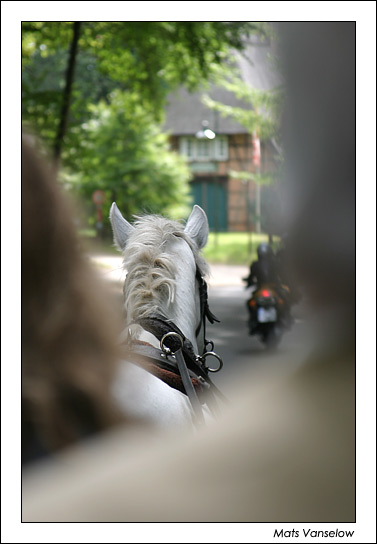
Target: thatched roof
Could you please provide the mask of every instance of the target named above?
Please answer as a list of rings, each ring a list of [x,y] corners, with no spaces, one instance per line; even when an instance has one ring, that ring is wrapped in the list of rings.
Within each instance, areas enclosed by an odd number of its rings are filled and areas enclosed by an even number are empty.
[[[213,86],[209,90],[189,93],[184,87],[169,95],[166,110],[166,121],[163,129],[174,135],[185,135],[194,134],[200,129],[203,120],[207,120],[210,128],[219,134],[227,134],[246,133],[247,129],[231,119],[224,117],[208,108],[202,103],[201,98],[205,91],[213,99],[231,106],[250,107],[238,99],[231,93],[222,88]],[[255,88],[263,90],[271,89],[279,84],[279,78],[271,58],[272,48],[269,41],[263,42],[256,38],[248,40],[248,46],[242,54],[237,52],[235,54],[243,80]]]

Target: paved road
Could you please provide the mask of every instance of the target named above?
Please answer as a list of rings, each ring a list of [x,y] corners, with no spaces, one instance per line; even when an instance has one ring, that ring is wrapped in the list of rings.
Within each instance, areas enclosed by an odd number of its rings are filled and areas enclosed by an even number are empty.
[[[290,331],[286,332],[279,347],[273,351],[268,351],[259,339],[248,335],[247,324],[247,309],[245,303],[248,297],[248,291],[244,287],[242,277],[248,274],[248,267],[238,266],[211,265],[211,276],[208,281],[209,287],[209,302],[211,310],[222,322],[218,324],[207,324],[207,338],[215,343],[215,351],[223,358],[224,366],[221,372],[213,375],[214,382],[224,389],[245,370],[251,368],[269,368],[285,373],[301,363],[307,353],[310,340],[310,332],[306,329],[305,310],[301,307],[294,308],[293,312],[296,322]],[[118,304],[122,304],[122,289],[124,274],[121,269],[121,257],[93,255],[91,257],[102,277],[110,282],[111,289]]]
[[[226,285],[213,287],[209,289],[210,308],[222,322],[218,324],[208,325],[207,337],[215,342],[215,350],[223,357],[224,367],[218,375],[214,375],[218,384],[232,381],[239,374],[248,369],[253,368],[267,367],[283,373],[290,370],[301,363],[308,351],[310,332],[307,330],[302,308],[296,308],[293,313],[296,318],[296,322],[290,331],[287,331],[277,349],[271,351],[266,348],[259,338],[248,334],[246,301],[249,293],[243,286]]]

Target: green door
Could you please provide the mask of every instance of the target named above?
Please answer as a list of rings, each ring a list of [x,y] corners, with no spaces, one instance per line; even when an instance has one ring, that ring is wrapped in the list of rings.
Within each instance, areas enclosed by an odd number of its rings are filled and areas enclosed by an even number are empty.
[[[227,199],[226,184],[225,180],[209,180],[195,179],[191,185],[191,191],[193,199],[193,204],[197,204],[203,208],[207,215],[210,229],[216,232],[223,231],[227,231]]]

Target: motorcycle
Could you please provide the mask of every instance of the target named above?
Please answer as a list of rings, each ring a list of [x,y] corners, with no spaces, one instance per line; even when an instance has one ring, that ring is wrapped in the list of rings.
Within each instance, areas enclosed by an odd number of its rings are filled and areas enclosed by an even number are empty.
[[[247,302],[249,314],[248,326],[250,335],[259,335],[262,341],[267,347],[272,348],[277,346],[281,340],[284,331],[290,328],[292,321],[287,300],[289,296],[289,287],[282,285],[278,288],[271,284],[266,284],[256,288],[251,297]]]

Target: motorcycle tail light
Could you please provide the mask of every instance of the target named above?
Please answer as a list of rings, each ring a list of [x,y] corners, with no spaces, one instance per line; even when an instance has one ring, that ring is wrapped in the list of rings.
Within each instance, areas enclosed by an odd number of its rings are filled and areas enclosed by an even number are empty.
[[[269,291],[265,289],[264,288],[261,292],[261,296],[264,297],[269,297],[271,295]]]

